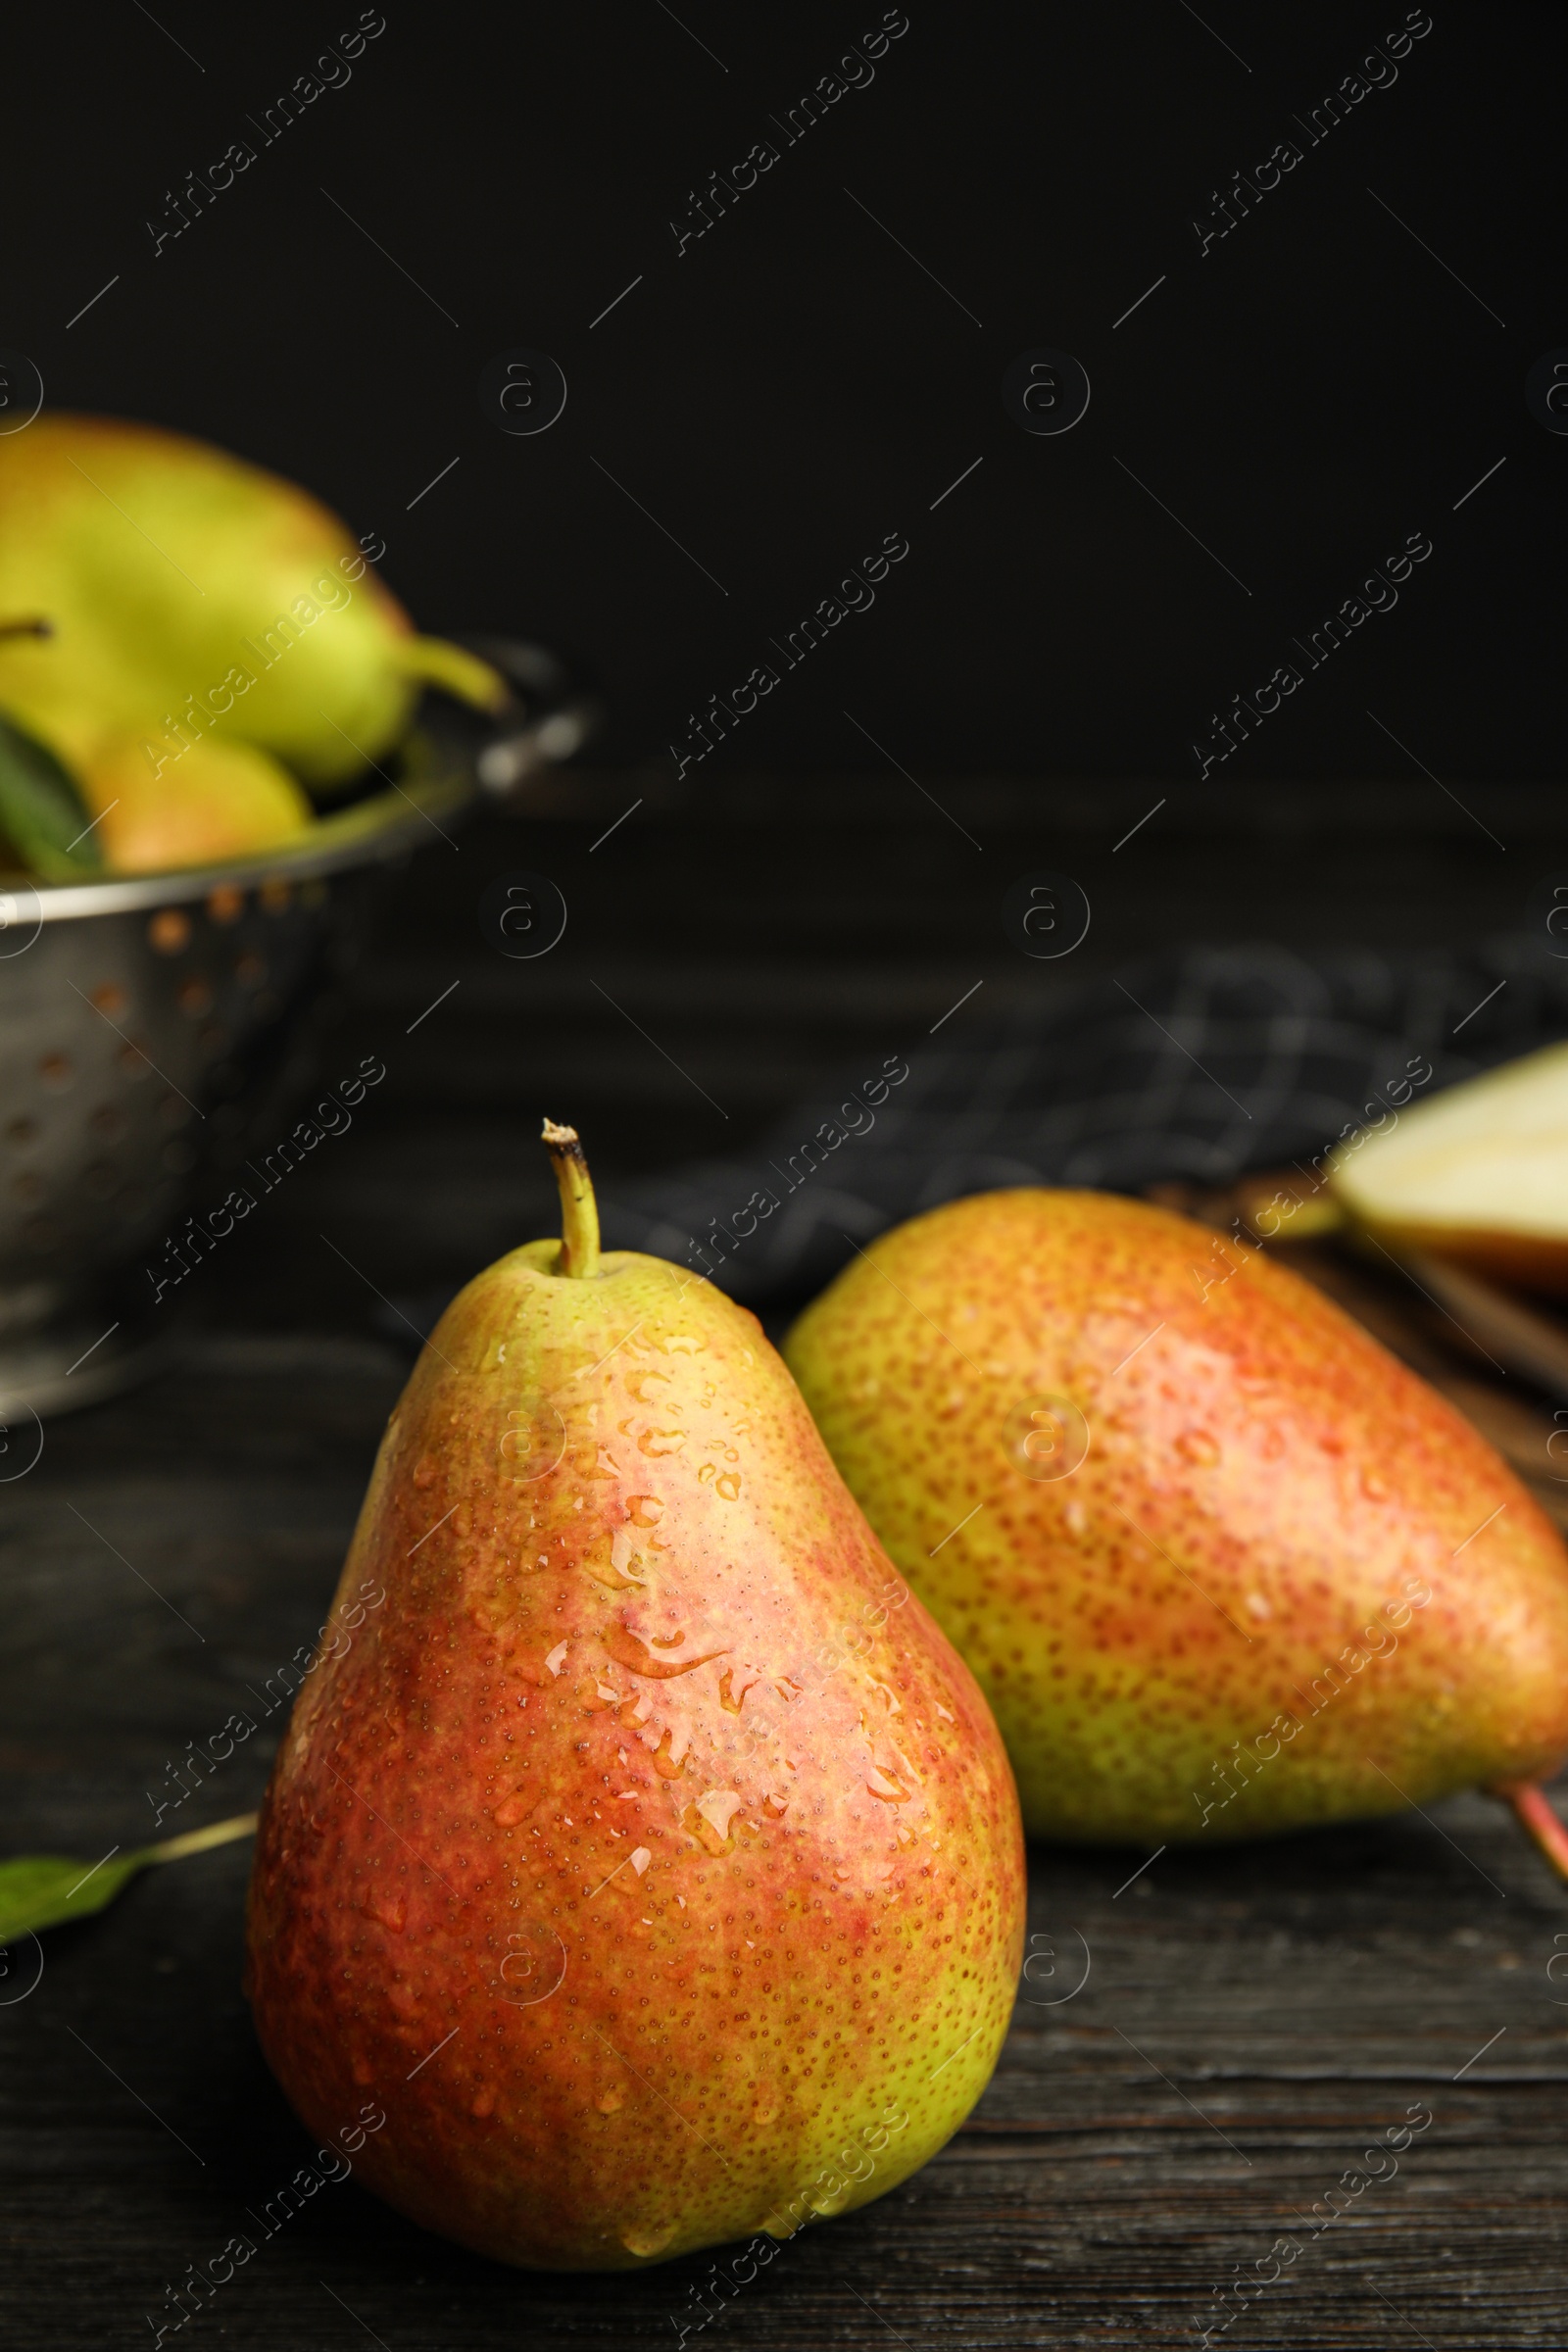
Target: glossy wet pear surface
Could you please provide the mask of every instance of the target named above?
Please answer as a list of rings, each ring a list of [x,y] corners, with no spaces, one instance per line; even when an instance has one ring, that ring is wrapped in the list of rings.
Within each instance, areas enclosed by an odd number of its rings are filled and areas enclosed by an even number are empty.
[[[785,1351],[839,1466],[892,1554],[970,1661],[997,1713],[1017,1776],[1027,1828],[1052,1837],[1146,1841],[1239,1835],[1389,1811],[1483,1782],[1539,1776],[1568,1750],[1568,1565],[1560,1541],[1527,1493],[1469,1424],[1316,1291],[1265,1257],[1187,1220],[1108,1195],[1020,1189],[943,1207],[883,1237],[805,1312]]]
[[[892,2187],[949,2136],[988,2081],[1011,2012],[1022,1936],[1022,1859],[1015,1792],[995,1728],[967,1670],[885,1557],[831,1465],[795,1387],[752,1317],[700,1280],[656,1260],[610,1254],[593,1280],[556,1276],[556,1243],[519,1250],[469,1286],[438,1326],[388,1427],[340,1591],[346,1608],[368,1577],[390,1597],[307,1682],[277,1762],[258,1843],[249,1929],[251,2001],[268,2058],[303,2119],[322,2132],[373,2092],[389,2119],[360,2159],[367,2182],[415,2219],[498,2259],[544,2268],[619,2268],[850,2208]]]

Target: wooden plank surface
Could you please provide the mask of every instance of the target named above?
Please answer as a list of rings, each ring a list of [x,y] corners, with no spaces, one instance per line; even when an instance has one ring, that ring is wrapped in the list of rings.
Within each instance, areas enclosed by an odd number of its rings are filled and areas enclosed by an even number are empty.
[[[1163,1853],[1126,1885],[1141,1855],[1041,1848],[1031,1856],[1032,1961],[1001,2068],[972,2120],[923,2173],[861,2214],[809,2230],[724,2301],[711,2257],[608,2279],[514,2275],[421,2235],[349,2182],[323,2189],[179,2334],[248,2351],[662,2345],[726,2340],[760,2348],[1196,2346],[1237,2266],[1257,2281],[1282,2238],[1298,2249],[1213,2342],[1244,2346],[1559,2347],[1568,2342],[1568,1900],[1497,1807],[1474,1795],[1411,1816],[1262,1845]],[[381,1426],[409,1365],[377,1293],[453,1283],[544,1218],[547,1181],[525,1154],[542,1072],[570,1077],[605,1129],[611,1173],[679,1157],[662,1064],[648,1053],[628,1110],[623,1035],[581,995],[562,1002],[570,1036],[522,1038],[483,1003],[442,1039],[417,1029],[377,1111],[204,1279],[204,1327],[182,1366],[143,1393],[51,1426],[37,1469],[0,1493],[0,1785],[6,1848],[98,1854],[148,1838],[170,1766],[244,1707],[321,1620]],[[239,1989],[243,1846],[146,1875],[101,1919],[46,1937],[42,1978],[15,1951],[0,1982],[0,2330],[6,2344],[72,2351],[151,2341],[169,2287],[220,2249],[311,2152],[260,2061]],[[661,1043],[707,1085],[749,1025],[782,1046],[752,1060],[748,1120],[769,1116],[848,1046],[911,1038],[957,990],[914,957],[859,1000],[851,973],[794,1006],[762,990],[743,1022],[713,981],[754,912],[740,900],[662,966]],[[1564,1525],[1550,1400],[1494,1373],[1406,1286],[1320,1244],[1289,1251],[1485,1427]],[[346,996],[339,1026],[370,1049],[398,1036],[452,972],[406,929]],[[264,1785],[275,1716],[161,1826],[163,1834],[252,1806]],[[1327,2230],[1302,2219],[1414,2110],[1433,2120]],[[758,930],[754,976],[798,919]],[[319,1246],[323,1228],[357,1260],[364,1284]],[[634,858],[621,880],[628,920],[643,886]]]

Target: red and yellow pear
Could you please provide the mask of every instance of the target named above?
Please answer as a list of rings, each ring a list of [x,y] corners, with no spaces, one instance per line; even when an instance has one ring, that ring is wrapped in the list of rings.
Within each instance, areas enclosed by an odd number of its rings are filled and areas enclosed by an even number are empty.
[[[1163,1210],[1098,1193],[1034,1189],[992,1192],[939,1208],[884,1235],[805,1310],[784,1351],[841,1471],[893,1558],[968,1659],[997,1715],[1018,1781],[1026,1829],[1054,1838],[1155,1844],[1200,1836],[1247,1836],[1387,1812],[1482,1783],[1518,1787],[1552,1771],[1568,1749],[1568,1557],[1542,1510],[1470,1424],[1318,1292],[1260,1252]],[[1536,1834],[1551,1837],[1544,1802],[1526,1796]]]
[[[119,874],[161,872],[252,857],[299,841],[315,821],[312,806],[298,782],[274,758],[249,742],[211,735],[194,740],[159,773],[155,773],[138,736],[111,732],[94,738],[75,756],[74,774],[83,799],[98,820],[95,829],[106,867]]]
[[[248,1986],[264,2051],[301,2118],[324,2137],[373,2100],[387,2118],[356,2158],[366,2182],[413,2220],[502,2261],[544,2269],[632,2268],[756,2231],[775,2236],[886,2192],[946,2141],[987,2082],[1010,2016],[1022,1944],[1022,1850],[1015,1792],[1000,1740],[971,1675],[878,1546],[756,1319],[698,1277],[630,1251],[601,1254],[592,1196],[574,1133],[546,1126],[563,1192],[564,1239],[520,1247],[467,1286],[433,1332],[386,1430],[325,1639],[279,1750],[259,1832],[248,1923]]]

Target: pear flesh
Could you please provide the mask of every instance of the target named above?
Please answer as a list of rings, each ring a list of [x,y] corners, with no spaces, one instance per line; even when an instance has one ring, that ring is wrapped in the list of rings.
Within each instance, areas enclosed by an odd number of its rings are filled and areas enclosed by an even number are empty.
[[[1340,1148],[1331,1166],[1332,1189],[1349,1218],[1399,1255],[1418,1250],[1466,1265],[1479,1273],[1559,1296],[1568,1296],[1568,1044],[1557,1044],[1458,1085],[1396,1114],[1391,1125],[1357,1134]]]
[[[1262,1254],[1163,1210],[1095,1193],[1017,1189],[951,1203],[882,1236],[797,1321],[784,1351],[835,1460],[884,1544],[970,1663],[996,1713],[1018,1779],[1026,1830],[1057,1838],[1145,1842],[1253,1835],[1391,1811],[1475,1785],[1532,1782],[1568,1751],[1568,1557],[1542,1511],[1473,1428],[1319,1293]]]
[[[369,2185],[411,2218],[499,2260],[539,2269],[624,2269],[758,2231],[774,2237],[885,2193],[945,2142],[984,2088],[1007,2028],[1021,1956],[1024,1874],[1015,1789],[994,1726],[969,1672],[889,1563],[833,1468],[789,1375],[748,1311],[661,1259],[599,1250],[590,1193],[570,1130],[551,1130],[565,1200],[565,1240],[521,1247],[467,1286],[432,1335],[386,1430],[319,1658],[299,1696],[264,1806],[248,1915],[248,1990],[269,2063],[312,2132],[332,2132],[373,2096],[388,2117],[357,2159]]]

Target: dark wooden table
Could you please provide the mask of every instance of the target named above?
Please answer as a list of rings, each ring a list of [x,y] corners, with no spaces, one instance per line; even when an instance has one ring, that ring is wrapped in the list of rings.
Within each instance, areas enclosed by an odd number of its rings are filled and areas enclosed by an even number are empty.
[[[220,1728],[320,1623],[382,1424],[411,1361],[388,1307],[450,1286],[548,1215],[548,1179],[530,1140],[540,1109],[583,1117],[609,1180],[742,1138],[866,1040],[883,1052],[916,1039],[993,949],[994,894],[956,868],[939,823],[887,847],[888,819],[806,791],[796,829],[738,806],[717,846],[700,811],[655,808],[587,859],[636,782],[590,779],[525,839],[494,832],[421,861],[389,906],[376,948],[331,1015],[326,1044],[385,1054],[385,1101],[208,1269],[185,1361],[141,1393],[50,1426],[38,1467],[0,1493],[4,1846],[97,1855],[150,1838],[171,1766]],[[1236,2266],[1257,2280],[1282,2237],[1302,2249],[1214,2341],[1244,2346],[1568,2345],[1568,1898],[1497,1808],[1477,1796],[1376,1824],[1247,1848],[1140,1855],[1040,1848],[1031,1861],[1032,1963],[999,2073],[969,2124],[926,2170],[883,2201],[798,2238],[703,2333],[760,2347],[1197,2345]],[[243,1845],[146,1875],[100,1920],[45,1936],[42,1977],[16,1951],[0,1984],[0,2329],[24,2352],[151,2342],[170,2287],[220,2250],[311,2152],[260,2061],[239,1989]],[[260,2351],[676,2344],[708,2260],[605,2279],[514,2275],[418,2233],[349,2181],[323,2189],[180,2333]],[[1444,894],[1501,887],[1465,879],[1470,848],[1440,823],[1415,843],[1397,808],[1348,866],[1309,827],[1277,855],[1214,806],[1111,902],[1109,954],[1179,936],[1372,936],[1444,937]],[[1562,1521],[1544,1401],[1499,1390],[1418,1301],[1328,1253],[1298,1256],[1475,1414]],[[579,960],[535,973],[488,960],[471,912],[481,884],[508,863],[558,872],[577,895]],[[979,785],[953,796],[1009,878],[1034,863],[1106,871],[1121,803],[1072,818]],[[162,1825],[162,1835],[254,1805],[270,1750],[258,1735]],[[597,979],[731,1115],[723,1126],[591,989]],[[1387,2173],[1315,2238],[1304,2221],[1345,2174]],[[845,857],[874,851],[882,828],[883,880],[853,903]],[[1396,2161],[1363,2159],[1413,2112],[1433,2119]],[[456,975],[464,989],[410,1038],[407,1024]],[[1431,887],[1416,903],[1389,892],[1413,858]],[[1248,861],[1276,862],[1274,921]]]

